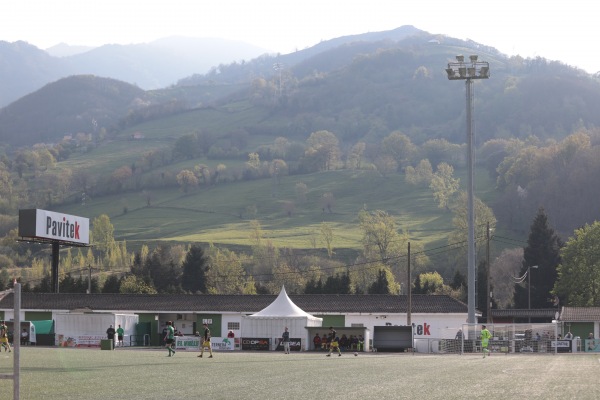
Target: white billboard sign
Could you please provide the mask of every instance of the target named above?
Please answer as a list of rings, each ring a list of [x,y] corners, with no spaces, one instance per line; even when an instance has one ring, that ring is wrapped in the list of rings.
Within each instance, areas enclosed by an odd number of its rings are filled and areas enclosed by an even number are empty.
[[[82,217],[54,212],[39,209],[19,210],[19,235],[23,237],[32,237],[39,238],[84,244],[89,244],[89,219]]]

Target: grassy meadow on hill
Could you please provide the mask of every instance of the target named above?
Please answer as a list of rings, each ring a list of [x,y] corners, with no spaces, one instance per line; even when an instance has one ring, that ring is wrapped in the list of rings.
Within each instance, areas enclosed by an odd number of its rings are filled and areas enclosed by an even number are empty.
[[[447,236],[453,228],[451,212],[438,208],[430,189],[406,184],[403,175],[396,174],[384,177],[375,171],[357,171],[339,170],[283,177],[278,185],[272,178],[221,184],[201,188],[186,194],[174,187],[153,192],[152,206],[148,206],[141,193],[133,191],[90,199],[84,204],[76,204],[60,207],[60,211],[92,218],[106,212],[115,228],[115,239],[127,241],[129,247],[135,248],[146,242],[162,241],[211,243],[235,247],[251,245],[251,220],[260,221],[265,237],[276,246],[303,249],[323,248],[320,227],[323,222],[331,224],[334,236],[333,247],[339,249],[360,250],[362,234],[358,221],[358,212],[363,209],[386,211],[395,217],[398,230],[408,232],[412,241],[421,243],[427,248],[447,245]],[[478,182],[483,196],[494,187],[486,174],[481,172],[478,176]],[[323,210],[321,199],[326,192],[334,193],[335,203],[331,211]],[[306,203],[298,202],[295,190],[296,184],[301,182],[307,185]],[[283,206],[286,201],[295,201],[295,209],[289,216]]]
[[[300,175],[283,176],[278,185],[272,178],[226,182],[208,186],[202,185],[186,194],[176,186],[148,189],[152,199],[149,207],[143,191],[128,188],[116,194],[98,195],[88,194],[85,203],[75,201],[57,207],[57,211],[93,218],[106,213],[114,224],[116,240],[126,240],[132,249],[144,243],[157,241],[213,243],[235,247],[250,245],[251,220],[259,220],[266,239],[271,240],[275,246],[302,249],[324,248],[320,238],[320,226],[323,221],[331,224],[334,236],[333,248],[356,251],[362,248],[358,216],[359,210],[383,210],[395,216],[398,230],[408,232],[412,241],[420,242],[427,248],[446,245],[449,232],[453,229],[451,212],[438,208],[429,188],[407,184],[403,174],[396,173],[385,176],[374,170],[336,170]],[[179,137],[199,131],[210,132],[219,141],[226,141],[229,134],[242,126],[259,125],[268,117],[268,110],[240,100],[218,108],[200,108],[132,126],[88,153],[73,153],[68,160],[59,163],[59,168],[67,168],[73,171],[84,170],[93,176],[109,176],[117,168],[134,164],[148,152],[159,149],[171,150]],[[193,169],[194,165],[205,164],[212,168],[223,162],[228,169],[242,166],[244,159],[183,159],[143,172],[141,177],[166,173],[175,175],[184,168]],[[483,169],[476,174],[476,195],[487,202],[494,200],[494,183]],[[246,153],[263,145],[272,145],[275,137],[254,135],[247,135]],[[331,211],[324,210],[320,199],[329,191],[336,198]],[[307,185],[306,201],[299,200],[295,190],[297,182]],[[455,173],[465,191],[466,180],[464,165],[457,165]],[[286,122],[280,118],[270,118],[267,130],[279,125],[283,135]],[[131,140],[133,132],[141,132],[145,137],[140,140]],[[284,206],[286,202],[294,202],[293,210],[289,215]],[[290,141],[304,142],[307,137],[289,137]]]
[[[167,117],[142,123],[119,132],[117,136],[103,143],[89,152],[74,153],[65,161],[58,164],[59,168],[69,168],[75,170],[84,169],[93,174],[109,175],[116,169],[125,165],[130,165],[138,160],[145,154],[154,150],[167,149],[172,149],[177,139],[182,136],[200,131],[210,132],[220,138],[246,124],[253,124],[265,118],[266,112],[260,108],[249,106],[246,102],[242,102],[222,108],[204,108],[192,110]],[[273,137],[249,136],[248,148],[254,148],[261,144],[272,143]],[[163,167],[163,170],[181,170],[180,162]],[[138,132],[143,135],[143,139],[135,140],[131,138],[133,134]],[[226,164],[231,164],[231,160],[226,160]],[[194,160],[195,164],[200,161]]]
[[[221,182],[212,186],[201,185],[185,194],[178,186],[161,187],[155,183],[163,173],[173,177],[181,170],[204,164],[213,169],[222,162],[230,170],[243,166],[246,160],[242,157],[225,159],[203,157],[177,160],[143,171],[140,179],[154,179],[153,187],[136,189],[129,183],[124,189],[103,194],[87,193],[85,203],[80,202],[76,192],[68,203],[52,208],[59,211],[91,218],[107,213],[115,228],[114,236],[118,240],[126,240],[130,249],[136,249],[143,244],[155,241],[212,243],[236,248],[250,246],[251,220],[260,221],[265,237],[276,246],[298,249],[324,249],[319,228],[324,221],[333,228],[333,246],[338,255],[346,251],[353,255],[362,248],[362,235],[357,218],[360,210],[384,210],[395,217],[398,230],[408,232],[411,242],[418,242],[428,249],[448,245],[448,234],[453,230],[451,211],[438,208],[430,188],[406,184],[403,173],[395,173],[384,176],[374,170],[338,170],[282,177],[278,184],[273,178]],[[295,115],[293,122],[271,107],[258,105],[247,99],[215,106],[198,108],[130,126],[89,152],[71,154],[68,160],[59,163],[57,167],[78,171],[85,171],[92,176],[101,177],[107,186],[111,174],[118,168],[138,164],[145,154],[158,150],[172,151],[179,137],[199,132],[207,133],[215,138],[217,147],[229,148],[232,135],[244,130],[245,147],[240,149],[241,155],[253,152],[261,146],[272,146],[276,137],[284,136],[291,142],[305,144],[312,125],[329,126],[332,116],[307,118],[307,126],[302,125],[302,118]],[[496,197],[495,184],[483,167],[476,172],[476,195],[489,205]],[[466,186],[465,163],[459,162],[454,167],[463,191]],[[324,193],[332,193],[335,200],[332,210],[323,209],[322,200]],[[299,200],[296,191],[298,182],[307,185],[306,200]],[[143,139],[132,140],[133,133],[142,133]],[[499,252],[498,245],[492,252]]]

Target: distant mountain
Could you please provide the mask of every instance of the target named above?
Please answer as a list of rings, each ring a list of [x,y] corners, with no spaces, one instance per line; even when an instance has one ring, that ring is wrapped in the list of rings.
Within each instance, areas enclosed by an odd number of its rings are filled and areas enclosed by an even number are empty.
[[[180,37],[172,37],[145,44],[119,45],[107,45],[72,55],[67,54],[78,48],[62,45],[55,46],[47,52],[22,41],[11,43],[0,40],[0,107],[7,105],[25,95],[35,91],[47,84],[72,75],[91,74],[115,79],[134,84],[146,90],[163,88],[173,84],[178,80],[196,73],[206,73],[213,67],[223,63],[248,60],[265,53],[266,50],[246,43],[221,39],[199,39]]]
[[[34,46],[22,41],[11,43],[0,41],[0,92],[0,107],[10,103],[25,95],[38,89],[50,82],[54,81],[70,74],[68,69],[63,60],[51,56],[47,53]]]
[[[287,66],[295,65],[315,56],[345,44],[356,42],[372,43],[383,40],[394,41],[425,32],[411,26],[404,26],[393,30],[346,36],[322,42],[312,47],[289,54],[260,57],[269,51],[243,42],[212,38],[193,38],[176,36],[157,40],[150,43],[123,45],[108,44],[100,47],[72,46],[62,43],[43,51],[25,42],[11,43],[0,41],[0,108],[21,97],[36,90],[49,83],[71,75],[91,74],[115,79],[134,84],[146,90],[164,88],[179,82],[185,85],[196,85],[195,77],[202,79],[210,71],[220,71],[218,67],[236,62],[243,66],[253,59],[267,61],[256,72],[264,73],[273,69],[273,58]],[[338,67],[339,63],[330,63],[330,68]],[[246,75],[242,81],[248,80]],[[226,75],[222,78],[229,80]]]
[[[264,49],[241,42],[222,39],[199,39],[183,37],[170,37],[146,44],[120,45],[105,45],[84,53],[66,58],[71,69],[79,74],[91,74],[108,77],[135,84],[146,90],[163,88],[176,83],[180,79],[195,73],[206,73],[212,67],[237,61],[249,60],[267,52]]]
[[[482,142],[491,138],[526,137],[534,135],[541,139],[562,139],[579,126],[600,127],[600,81],[595,77],[561,63],[542,59],[509,58],[493,48],[479,43],[430,34],[411,27],[390,31],[390,38],[383,32],[334,39],[335,45],[323,42],[318,45],[322,50],[307,49],[288,55],[262,55],[250,61],[221,64],[204,74],[194,74],[166,88],[145,92],[137,87],[118,82],[107,84],[115,92],[111,102],[105,102],[101,89],[102,78],[92,77],[74,79],[83,87],[68,86],[66,93],[59,90],[65,86],[51,85],[0,111],[0,138],[8,144],[33,144],[40,141],[55,141],[67,133],[91,132],[90,120],[94,117],[101,127],[122,129],[187,110],[210,107],[227,109],[233,102],[249,105],[248,112],[253,117],[267,109],[269,117],[256,124],[256,117],[225,124],[213,122],[211,130],[218,131],[223,124],[230,130],[240,129],[251,135],[284,135],[290,139],[303,141],[310,132],[326,129],[335,133],[341,141],[352,144],[357,141],[376,142],[393,130],[402,131],[418,143],[438,137],[457,143],[464,142],[464,87],[448,80],[444,71],[447,62],[453,60],[456,54],[479,54],[481,60],[490,61],[491,79],[476,84],[478,140]],[[102,47],[68,59],[98,60],[97,67],[108,69],[115,65],[132,65],[154,53],[150,45],[131,48],[111,45]],[[121,70],[121,74],[130,74],[129,79],[155,79],[159,66],[148,67],[145,62],[134,75],[133,69]],[[160,41],[151,46],[165,46],[174,58],[192,48],[183,41],[180,47]],[[205,125],[206,121],[198,121],[195,126]]]
[[[303,75],[317,70],[321,72],[329,72],[348,64],[359,53],[369,53],[381,47],[386,48],[396,46],[397,42],[412,37],[432,37],[431,34],[411,26],[403,26],[392,30],[345,36],[321,42],[314,46],[287,54],[279,54],[263,55],[243,64],[227,65],[216,70],[212,70],[207,74],[197,73],[191,76],[183,77],[177,84],[184,86],[203,84],[208,81],[228,84],[246,82],[252,77],[259,76],[269,76],[275,74],[274,65],[278,64],[283,69],[294,69],[296,74]]]
[[[130,111],[135,109],[143,100],[146,92],[133,85],[111,79],[88,76],[73,76],[59,80],[45,86],[41,89],[18,100],[0,110],[0,142],[6,145],[18,146],[39,143],[57,142],[67,134],[90,133],[101,127],[112,127]]]
[[[65,43],[60,43],[44,50],[53,57],[67,57],[79,54],[84,53],[93,49],[95,47],[87,46],[77,46],[69,45]]]

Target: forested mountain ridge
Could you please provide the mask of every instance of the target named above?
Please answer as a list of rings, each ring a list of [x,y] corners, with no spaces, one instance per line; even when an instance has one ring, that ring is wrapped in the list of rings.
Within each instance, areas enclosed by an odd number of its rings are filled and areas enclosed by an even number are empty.
[[[597,78],[560,63],[541,59],[507,58],[492,48],[470,41],[465,41],[409,30],[398,40],[363,41],[358,38],[305,57],[290,55],[262,56],[249,62],[220,65],[204,75],[194,75],[169,88],[148,92],[135,103],[119,102],[125,106],[108,114],[114,118],[103,119],[103,106],[90,104],[105,131],[115,133],[131,124],[131,117],[138,122],[147,119],[138,117],[144,114],[153,118],[166,114],[160,104],[167,104],[166,109],[176,112],[248,99],[256,106],[269,107],[271,116],[257,126],[244,126],[248,131],[268,134],[273,131],[286,131],[285,136],[305,135],[311,131],[327,128],[348,139],[377,140],[391,130],[401,130],[418,143],[433,138],[444,138],[456,143],[464,141],[464,90],[458,83],[446,80],[444,69],[457,53],[477,53],[481,60],[490,61],[491,78],[477,83],[475,91],[477,130],[479,143],[492,138],[526,137],[532,135],[542,139],[562,139],[578,126],[591,127],[600,125],[600,115],[595,111],[600,105],[600,84]],[[37,121],[48,132],[47,141],[86,130],[77,121],[80,113],[69,108],[66,99],[60,113],[71,118],[73,125],[57,125],[56,110],[45,112],[43,102],[38,102]],[[12,137],[18,137],[22,144],[35,144],[39,129],[33,120],[31,129],[7,121],[5,112],[0,114],[1,135],[9,145]],[[16,111],[11,106],[10,116],[17,120],[31,119],[26,110]],[[52,108],[61,107],[61,93],[57,93]],[[297,53],[313,54],[307,49]]]
[[[250,59],[267,52],[267,50],[241,42],[219,39],[198,39],[182,37],[169,37],[146,43],[123,45],[108,44],[79,53],[61,57],[51,56],[52,50],[47,52],[23,41],[11,43],[0,41],[0,85],[3,89],[0,93],[0,107],[7,105],[23,96],[34,92],[47,84],[72,75],[87,75],[92,74],[119,80],[138,86],[146,90],[163,88],[173,84],[179,79],[195,73],[204,73],[214,65]]]
[[[145,92],[137,87],[117,80],[89,75],[81,75],[62,79],[47,85],[34,93],[26,96],[0,110],[0,139],[5,145],[9,144],[15,146],[32,145],[36,143],[57,143],[66,136],[74,136],[78,134],[105,136],[108,127],[114,129],[116,123],[128,112],[144,106]]]

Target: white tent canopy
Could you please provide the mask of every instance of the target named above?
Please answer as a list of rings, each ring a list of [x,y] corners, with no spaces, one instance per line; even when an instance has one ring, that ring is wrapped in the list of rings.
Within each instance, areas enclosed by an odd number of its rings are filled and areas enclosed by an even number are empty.
[[[256,313],[251,315],[251,317],[305,317],[316,318],[304,311],[291,301],[286,292],[285,287],[283,287],[277,298],[268,306],[262,310]]]
[[[262,310],[254,314],[242,318],[242,324],[241,329],[242,337],[251,338],[272,338],[273,349],[287,326],[290,333],[290,338],[300,338],[302,341],[302,348],[308,351],[310,344],[309,332],[306,327],[318,327],[322,326],[322,318],[315,317],[305,312],[291,301],[286,292],[284,286],[277,298],[268,306]]]

